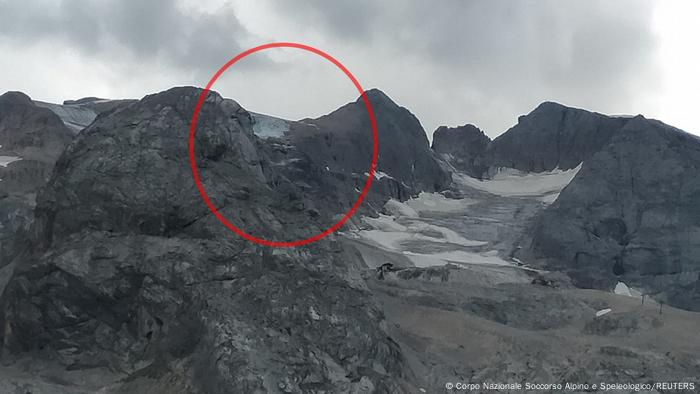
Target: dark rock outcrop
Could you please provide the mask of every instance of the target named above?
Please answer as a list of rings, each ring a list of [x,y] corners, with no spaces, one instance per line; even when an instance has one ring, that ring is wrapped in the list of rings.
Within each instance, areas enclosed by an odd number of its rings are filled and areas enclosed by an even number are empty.
[[[112,111],[118,107],[136,101],[134,100],[108,100],[90,97],[74,100],[66,100],[61,104],[57,104],[38,101],[34,101],[36,105],[50,110],[60,117],[66,126],[75,133],[78,133],[92,123],[98,115]]]
[[[529,250],[533,257],[544,259],[547,268],[569,272],[577,286],[611,289],[618,279],[660,300],[682,308],[700,310],[700,185],[696,175],[700,169],[700,139],[659,122],[638,116],[628,122],[603,149],[585,161],[579,173],[563,191],[553,205],[543,212],[532,230],[533,238]]]
[[[477,161],[484,152],[491,141],[483,132],[475,126],[467,123],[466,125],[452,128],[444,126],[439,127],[433,134],[433,142],[432,149],[441,156],[456,169],[472,176],[481,176],[487,168],[477,165]]]
[[[72,140],[73,136],[60,119],[51,111],[36,106],[27,95],[19,92],[8,92],[0,96],[0,157],[9,157],[15,160],[4,166],[0,166],[0,268],[8,264],[17,251],[18,243],[21,243],[33,220],[33,213],[36,193],[46,182],[51,174],[54,164],[60,154]]]
[[[142,392],[199,392],[203,393],[345,391],[376,390],[380,392],[398,391],[406,373],[400,350],[382,329],[382,316],[356,270],[362,261],[332,237],[302,249],[274,250],[260,248],[228,232],[204,206],[192,181],[187,154],[188,123],[200,89],[175,88],[118,108],[96,119],[65,151],[46,190],[39,195],[32,249],[16,260],[16,270],[0,299],[3,357],[27,353],[57,360],[72,370],[103,366],[131,375],[126,384],[142,381],[154,382]],[[252,235],[278,240],[300,239],[318,233],[331,213],[315,211],[303,188],[283,175],[268,155],[278,142],[259,140],[252,132],[249,114],[236,103],[210,91],[200,117],[195,147],[200,176],[208,195],[221,214]]]
[[[558,167],[563,170],[574,168],[597,152],[610,141],[613,136],[627,123],[628,119],[611,117],[579,109],[567,107],[553,102],[544,102],[529,114],[519,118],[518,123],[493,141],[488,148],[481,164],[491,168],[498,167],[507,167],[529,172],[549,171]]]
[[[430,149],[428,139],[418,119],[405,108],[399,106],[381,91],[373,89],[365,93],[373,108],[378,126],[378,140],[377,189],[386,193],[395,198],[404,199],[421,191],[440,191],[446,189],[451,181],[450,174],[442,168],[436,156]],[[348,104],[329,114],[316,119],[305,119],[293,124],[289,134],[292,144],[305,154],[318,166],[322,168],[327,167],[329,171],[358,176],[362,179],[369,170],[372,154],[372,136],[369,118],[361,96],[357,101]]]
[[[564,106],[553,102],[544,102],[528,114],[520,117],[517,124],[493,140],[484,148],[484,139],[472,130],[470,133],[461,132],[466,140],[449,151],[444,147],[456,142],[450,139],[443,142],[444,137],[451,133],[436,133],[433,150],[437,148],[436,152],[450,154],[453,162],[458,163],[460,169],[475,177],[488,177],[499,168],[506,167],[526,172],[537,172],[550,171],[556,168],[565,170],[574,168],[600,150],[630,120],[627,118],[606,116],[601,114]]]

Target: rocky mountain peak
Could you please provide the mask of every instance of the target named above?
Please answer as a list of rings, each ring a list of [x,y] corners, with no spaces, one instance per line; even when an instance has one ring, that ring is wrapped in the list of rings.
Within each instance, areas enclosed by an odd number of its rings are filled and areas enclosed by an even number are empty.
[[[0,96],[0,104],[16,104],[33,105],[32,101],[30,97],[24,93],[17,91],[8,91]]]
[[[372,89],[365,92],[374,109],[378,128],[378,145],[379,149],[377,181],[392,183],[395,198],[403,199],[422,190],[436,191],[444,189],[449,183],[449,174],[441,167],[430,148],[426,134],[417,118],[407,109],[396,104],[385,94],[377,89]],[[359,97],[356,101],[349,103],[330,113],[315,119],[306,119],[293,126],[290,131],[291,138],[295,145],[304,152],[322,168],[349,174],[363,174],[369,171],[372,153],[372,142],[371,125],[363,102]]]
[[[373,105],[382,105],[387,104],[392,105],[398,107],[398,105],[384,92],[377,88],[372,88],[365,91],[364,93]],[[361,96],[358,96],[356,102],[362,102]]]
[[[489,137],[485,135],[483,131],[471,124],[467,124],[462,126],[454,127],[441,126],[434,131],[432,149],[441,156],[454,167],[459,170],[475,176],[480,176],[484,169],[477,169],[476,162],[477,158],[485,151],[491,141]]]

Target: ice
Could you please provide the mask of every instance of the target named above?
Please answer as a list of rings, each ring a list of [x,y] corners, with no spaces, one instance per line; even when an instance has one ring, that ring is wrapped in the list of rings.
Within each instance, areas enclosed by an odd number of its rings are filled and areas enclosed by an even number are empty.
[[[454,174],[453,178],[459,184],[500,196],[509,197],[526,197],[537,198],[546,203],[551,203],[555,201],[560,191],[571,182],[581,168],[582,163],[575,168],[568,170],[561,170],[557,169],[548,172],[534,173],[525,173],[512,169],[505,168],[500,170],[490,179],[481,180],[462,174]]]
[[[398,201],[394,199],[390,199],[384,206],[385,210],[392,214],[396,216],[415,217],[419,216],[417,212],[412,208],[406,204],[402,202]]]
[[[629,288],[625,283],[618,281],[618,282],[615,287],[614,292],[615,294],[620,295],[636,298],[641,298],[642,296],[640,291],[633,289]]]
[[[450,199],[439,193],[433,193],[421,192],[418,197],[407,200],[405,204],[417,212],[453,212],[462,211],[467,207],[475,203],[476,201],[469,199]]]
[[[397,261],[403,261],[417,267],[443,266],[449,264],[465,267],[480,267],[477,269],[499,269],[507,268],[529,270],[525,262],[506,256],[503,247],[487,233],[482,240],[480,233],[471,227],[464,227],[453,220],[463,217],[478,221],[483,221],[486,228],[496,227],[502,222],[497,218],[484,217],[484,199],[495,200],[484,193],[470,193],[468,198],[449,198],[440,193],[422,192],[417,196],[403,202],[391,199],[384,206],[384,214],[374,218],[363,217],[366,227],[353,232],[349,235],[380,252],[400,256]],[[555,200],[558,194],[575,175],[581,166],[568,171],[557,170],[539,174],[524,174],[510,170],[500,171],[492,180],[482,181],[460,175],[463,184],[493,193],[511,196],[529,196],[550,202]],[[497,214],[503,207],[497,206]]]
[[[513,263],[501,259],[496,251],[478,252],[469,251],[470,248],[478,248],[486,246],[488,242],[468,239],[451,229],[434,224],[428,219],[419,217],[417,210],[409,204],[390,199],[385,206],[385,210],[392,215],[380,215],[376,218],[364,217],[363,221],[372,228],[359,231],[353,235],[367,244],[373,245],[383,250],[403,255],[411,261],[416,267],[440,266],[450,263],[459,264],[468,264],[513,266]],[[409,200],[417,209],[446,210],[456,209],[451,204],[457,201],[462,209],[472,201],[450,200],[443,196],[437,197],[431,193],[425,193],[414,200]],[[421,252],[424,250],[438,250],[434,253]],[[447,208],[440,206],[447,203]]]
[[[88,107],[73,105],[64,105],[35,101],[36,106],[47,108],[59,116],[66,126],[70,128],[73,132],[77,133],[79,132],[93,122],[97,115],[97,113]]]
[[[10,163],[21,160],[23,159],[21,157],[11,156],[0,156],[0,166],[5,167],[7,167]]]
[[[603,309],[596,312],[596,317],[600,317],[609,313],[612,311],[610,308],[605,308],[607,309]]]
[[[255,134],[262,138],[282,138],[289,129],[289,122],[286,120],[258,113],[250,112],[253,119],[253,123],[252,127]]]

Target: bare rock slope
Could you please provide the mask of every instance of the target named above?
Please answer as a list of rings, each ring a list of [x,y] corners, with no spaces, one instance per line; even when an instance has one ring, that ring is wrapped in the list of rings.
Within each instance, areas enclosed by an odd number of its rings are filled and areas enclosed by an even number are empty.
[[[382,316],[357,272],[360,258],[330,238],[306,248],[275,251],[259,248],[229,233],[203,205],[191,179],[187,151],[188,123],[200,89],[175,88],[122,107],[98,119],[82,132],[59,160],[52,180],[39,197],[32,249],[16,260],[15,272],[1,298],[2,352],[6,361],[30,355],[75,370],[105,369],[120,372],[102,389],[111,392],[163,392],[202,393],[397,390],[408,377],[399,348],[382,329]],[[197,166],[208,194],[221,213],[249,233],[278,240],[300,239],[316,233],[324,226],[300,189],[278,172],[267,155],[271,148],[253,135],[249,114],[236,103],[211,92],[203,108],[196,141]]]
[[[700,168],[700,139],[659,122],[638,116],[628,122],[622,130],[601,150],[584,163],[581,170],[552,206],[543,212],[531,231],[532,237],[529,249],[533,257],[543,259],[547,267],[568,272],[580,287],[613,288],[618,279],[639,288],[645,293],[682,308],[700,310],[700,211],[697,204],[700,193],[700,185],[695,176]]]
[[[33,220],[36,193],[49,179],[55,162],[63,150],[73,140],[73,135],[56,115],[50,111],[36,106],[27,95],[19,92],[8,92],[0,96],[0,270],[8,264],[17,251],[16,243],[21,243]],[[1,273],[0,283],[4,282]]]

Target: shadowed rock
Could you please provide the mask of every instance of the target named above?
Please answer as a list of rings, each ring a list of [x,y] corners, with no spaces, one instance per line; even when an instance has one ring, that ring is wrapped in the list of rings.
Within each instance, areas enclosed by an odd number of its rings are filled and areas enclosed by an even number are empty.
[[[0,165],[0,269],[9,263],[17,252],[33,220],[33,213],[36,193],[48,180],[55,162],[60,154],[74,137],[55,114],[48,110],[36,106],[28,96],[20,92],[8,92],[0,96],[0,158],[10,158],[9,163]]]
[[[31,248],[17,260],[14,274],[1,298],[2,351],[6,360],[26,354],[54,360],[73,370],[103,367],[129,375],[127,392],[191,392],[195,393],[349,391],[371,386],[380,391],[394,391],[406,376],[400,351],[381,326],[382,317],[356,270],[362,261],[331,238],[302,249],[279,250],[272,254],[228,232],[203,204],[190,174],[187,137],[190,117],[201,90],[194,88],[175,88],[118,108],[96,119],[61,156],[51,181],[40,195]],[[210,91],[201,112],[195,144],[196,161],[204,187],[219,212],[251,234],[277,240],[296,240],[318,233],[324,224],[304,208],[313,206],[304,193],[275,169],[266,153],[273,148],[253,134],[248,113],[236,103]],[[333,215],[324,211],[321,218]]]
[[[492,140],[474,125],[468,124],[466,125],[452,128],[443,126],[439,127],[433,134],[433,142],[432,149],[439,154],[456,169],[472,176],[479,177],[488,169],[477,164],[477,161],[484,152]]]
[[[700,196],[700,183],[694,175],[700,168],[700,139],[659,122],[638,116],[631,120],[612,139],[610,143],[584,163],[579,173],[564,190],[554,204],[544,212],[534,226],[530,250],[535,257],[544,258],[547,267],[567,271],[579,287],[612,288],[619,279],[673,305],[687,309],[700,310],[700,210],[697,203]]]

